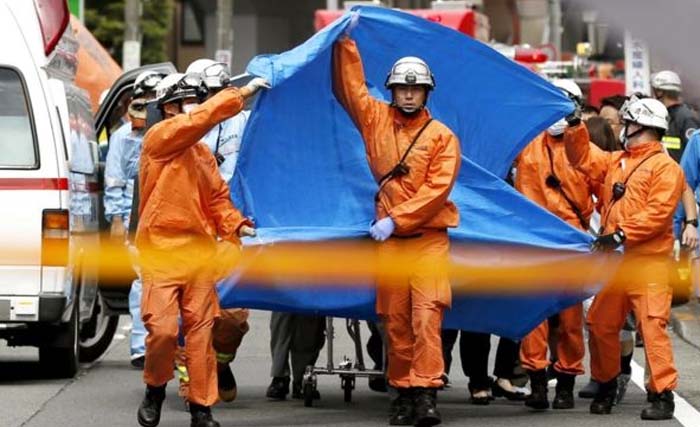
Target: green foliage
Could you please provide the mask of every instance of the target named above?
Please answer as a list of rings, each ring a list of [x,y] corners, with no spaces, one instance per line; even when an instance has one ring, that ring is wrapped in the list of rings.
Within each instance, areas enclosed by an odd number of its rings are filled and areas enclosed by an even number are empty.
[[[122,57],[122,46],[124,39],[124,0],[85,0],[85,23],[87,27],[109,52],[117,62],[121,63]],[[169,60],[166,52],[167,38],[171,28],[173,8],[173,0],[141,0],[143,7],[143,12],[141,20],[142,43],[141,52],[141,64],[147,64]]]

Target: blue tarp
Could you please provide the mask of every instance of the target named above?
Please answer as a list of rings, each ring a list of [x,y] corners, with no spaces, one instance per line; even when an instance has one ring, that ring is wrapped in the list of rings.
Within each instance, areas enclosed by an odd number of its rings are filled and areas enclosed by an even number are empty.
[[[383,86],[387,70],[401,56],[422,56],[432,68],[438,85],[430,96],[428,106],[434,117],[447,124],[459,137],[463,153],[462,168],[451,199],[459,206],[461,217],[460,227],[449,232],[454,246],[471,243],[493,243],[551,249],[554,256],[578,256],[589,249],[590,238],[522,197],[502,180],[517,153],[543,129],[572,110],[572,103],[548,82],[481,43],[445,27],[402,12],[380,8],[364,7],[352,10],[359,18],[350,35],[358,43],[371,93],[386,100],[390,96]],[[373,197],[377,187],[369,171],[360,134],[332,93],[331,66],[332,45],[352,22],[352,14],[347,14],[297,48],[281,54],[258,56],[251,61],[247,72],[267,78],[274,88],[261,94],[246,129],[236,171],[231,183],[233,203],[256,221],[260,236],[256,243],[264,245],[279,241],[346,239],[368,239],[368,226],[373,217]],[[300,289],[255,285],[236,275],[218,287],[223,305],[364,318],[374,317],[374,293],[370,287]],[[580,296],[554,294],[523,297],[509,296],[457,296],[445,322],[447,326],[519,338],[543,319],[578,300]]]

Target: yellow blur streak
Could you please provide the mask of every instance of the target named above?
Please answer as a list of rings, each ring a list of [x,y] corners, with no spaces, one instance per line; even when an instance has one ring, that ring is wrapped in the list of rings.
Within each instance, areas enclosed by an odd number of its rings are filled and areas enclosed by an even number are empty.
[[[415,257],[397,255],[386,261],[376,255],[379,244],[369,241],[339,241],[272,244],[264,247],[248,246],[241,250],[230,244],[220,244],[217,253],[210,247],[192,249],[186,253],[172,251],[149,257],[150,262],[130,254],[125,245],[104,238],[101,244],[84,247],[80,263],[83,269],[99,269],[102,287],[111,284],[119,287],[129,283],[136,276],[132,265],[147,262],[157,263],[162,271],[181,271],[197,265],[209,270],[216,278],[225,278],[234,273],[242,273],[246,281],[277,286],[348,286],[359,283],[372,284],[379,274],[399,284],[406,283],[407,274],[418,272],[425,275],[448,272],[453,290],[458,293],[523,294],[557,291],[577,292],[594,284],[604,285],[614,277],[624,277],[624,283],[645,283],[644,266],[651,262],[669,262],[666,257],[625,259],[616,254],[582,254],[562,253],[528,248],[481,245],[453,245],[451,262],[430,261],[421,266],[415,265]],[[31,261],[32,252],[23,248],[6,248],[0,248],[0,267],[3,263],[3,255],[12,254],[13,261],[23,254]],[[62,254],[43,253],[45,259],[61,259]]]

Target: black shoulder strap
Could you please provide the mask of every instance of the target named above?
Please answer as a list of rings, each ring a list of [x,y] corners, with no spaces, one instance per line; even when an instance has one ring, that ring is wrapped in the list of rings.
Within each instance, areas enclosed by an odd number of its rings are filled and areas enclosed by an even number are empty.
[[[665,154],[663,151],[653,153],[646,157],[636,165],[625,179],[623,183],[625,187],[628,182],[640,166],[641,166],[649,160],[657,155],[661,154]],[[618,199],[613,199],[612,203],[608,209],[607,213],[603,221],[601,221],[601,230],[603,230],[606,224],[613,206],[622,198]]]
[[[657,152],[650,155],[645,158],[634,167],[624,181],[625,186],[629,180],[639,167],[643,165],[645,162],[659,154],[666,154],[662,152]]]
[[[574,212],[584,230],[588,230],[589,226],[589,221],[585,217],[578,206],[571,200],[565,192],[561,184],[557,186],[557,189],[569,205]],[[547,149],[550,163],[550,173],[557,181],[561,182],[556,175],[554,168],[553,159],[553,155],[550,147],[544,142],[546,149]]]
[[[397,171],[400,167],[404,165],[404,162],[410,152],[424,131],[433,120],[432,118],[426,122],[416,135],[396,166],[395,166],[386,174],[380,179],[378,183],[380,190],[384,185],[387,181],[397,176]]]
[[[221,134],[222,130],[222,123],[219,123],[218,127],[218,131],[216,145],[214,152],[215,155],[218,154],[220,145]]]

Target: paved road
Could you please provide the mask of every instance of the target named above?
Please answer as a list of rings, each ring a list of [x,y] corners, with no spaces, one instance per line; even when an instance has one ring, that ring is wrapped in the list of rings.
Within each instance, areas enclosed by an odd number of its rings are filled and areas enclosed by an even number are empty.
[[[109,352],[97,363],[84,367],[77,378],[70,381],[48,380],[37,377],[37,351],[29,348],[8,348],[0,345],[0,426],[56,427],[61,426],[136,426],[135,413],[143,393],[140,372],[132,369],[128,363],[128,345],[124,335],[128,335],[128,320],[123,318],[120,333]],[[269,372],[269,313],[253,312],[250,330],[233,368],[239,384],[239,399],[233,403],[217,405],[215,415],[223,426],[386,426],[387,404],[386,395],[370,392],[365,381],[359,381],[351,404],[345,404],[338,377],[321,377],[318,385],[323,398],[315,408],[304,408],[300,401],[269,402],[264,397]],[[561,412],[531,413],[520,404],[500,400],[487,407],[476,407],[466,403],[466,379],[455,371],[452,379],[455,385],[440,395],[440,407],[447,426],[499,426],[510,427],[557,426],[621,427],[658,424],[640,422],[639,413],[645,404],[645,396],[639,387],[632,386],[624,403],[608,417],[589,415],[586,401],[578,400],[575,410]],[[700,407],[700,352],[677,338],[674,345],[683,374],[679,390],[695,408]],[[189,419],[176,395],[175,382],[170,385],[161,426],[188,426]],[[684,425],[675,420],[659,424],[666,426],[700,426],[700,415],[691,408]],[[343,332],[336,342],[338,355],[352,354],[351,343]],[[318,362],[325,363],[325,356]]]

